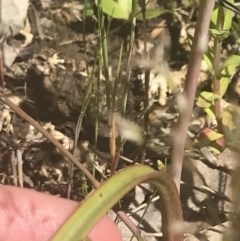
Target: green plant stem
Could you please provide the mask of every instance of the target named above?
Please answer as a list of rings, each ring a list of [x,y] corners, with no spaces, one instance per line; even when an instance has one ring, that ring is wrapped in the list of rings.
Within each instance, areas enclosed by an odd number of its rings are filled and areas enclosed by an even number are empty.
[[[124,117],[125,115],[125,114],[127,102],[129,90],[130,81],[131,69],[131,64],[132,54],[134,43],[135,37],[136,19],[135,15],[137,7],[137,1],[139,0],[133,0],[132,3],[131,23],[130,36],[128,53],[127,66],[126,74],[126,78],[124,82],[124,90],[122,106],[122,111],[121,113]]]
[[[85,115],[89,102],[90,99],[94,76],[93,75],[97,63],[97,59],[96,59],[90,76],[88,79],[88,84],[85,96],[84,97],[84,98],[81,111],[79,115],[76,127],[74,139],[74,146],[72,152],[74,157],[76,154],[77,145],[81,129],[84,115]],[[70,162],[69,167],[69,178],[67,192],[67,198],[70,198],[72,182],[73,172],[74,168],[73,166],[73,162]],[[84,29],[85,31],[85,27],[83,27],[83,31]]]
[[[102,1],[100,0],[98,0],[98,17],[100,29],[100,42],[102,53],[103,62],[104,72],[106,84],[106,89],[107,107],[107,111],[108,125],[111,126],[111,102],[112,90],[111,83],[109,77],[109,73],[108,69],[109,65],[108,60],[108,52],[107,33],[106,28],[104,22],[105,22],[105,18],[104,14],[102,10]]]
[[[132,53],[134,45],[135,36],[136,20],[135,14],[137,9],[137,4],[138,0],[133,0],[132,3],[131,21],[130,36],[128,53],[127,64],[126,77],[124,83],[124,90],[122,102],[122,107],[121,112],[122,116],[125,116],[126,109],[129,91],[130,82],[131,70],[131,65]],[[124,147],[125,141],[121,141],[121,137],[118,137],[117,142],[117,146],[115,155],[114,160],[114,166],[112,167],[112,171],[111,173],[113,174],[117,168],[118,162],[119,164],[119,159],[120,153]]]
[[[216,37],[214,39],[213,55],[214,53],[213,65],[214,73],[217,73],[220,67],[220,57],[222,45],[222,41],[218,41],[220,40]],[[221,106],[221,101],[220,99],[216,99],[214,102],[214,108],[217,122],[218,126],[218,131],[222,134],[224,134],[224,128],[221,118],[220,120],[221,111],[222,113]],[[220,31],[223,29],[224,15],[224,11],[223,7],[219,6],[218,9],[218,14],[217,18],[216,29]],[[214,74],[213,85],[213,91],[216,95],[220,96],[221,92],[220,87],[220,80],[216,74]],[[221,141],[223,146],[225,146],[225,138],[223,137],[222,136]]]
[[[174,181],[177,187],[178,191],[180,191],[180,183],[185,146],[187,133],[188,128],[196,93],[196,91],[198,84],[198,78],[201,66],[202,59],[205,47],[207,43],[206,41],[208,37],[208,31],[212,12],[215,4],[215,0],[200,0],[199,12],[197,20],[192,49],[191,51],[188,68],[185,85],[183,93],[183,96],[185,99],[186,106],[182,112],[180,113],[176,131],[175,131],[172,145],[173,149],[171,157],[171,163],[167,169]]]
[[[52,241],[73,241],[81,240],[87,237],[88,234],[97,223],[115,203],[138,184],[147,182],[155,186],[162,202],[159,207],[162,215],[162,225],[163,239],[166,241],[183,241],[183,233],[178,231],[174,231],[173,226],[183,224],[182,210],[180,201],[176,186],[169,176],[163,171],[156,171],[150,167],[141,165],[135,165],[124,170],[114,175],[97,190],[84,201],[81,205],[58,231],[56,235],[53,237]]]

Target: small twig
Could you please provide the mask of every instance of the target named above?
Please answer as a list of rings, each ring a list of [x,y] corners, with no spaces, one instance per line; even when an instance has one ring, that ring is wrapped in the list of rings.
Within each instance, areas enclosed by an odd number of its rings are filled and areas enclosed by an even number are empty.
[[[143,241],[147,241],[144,237],[141,232],[136,226],[131,219],[127,216],[125,212],[121,211],[118,211],[117,213],[120,218],[120,214],[121,216],[122,222],[124,218],[124,221],[125,225],[130,229],[137,239]]]

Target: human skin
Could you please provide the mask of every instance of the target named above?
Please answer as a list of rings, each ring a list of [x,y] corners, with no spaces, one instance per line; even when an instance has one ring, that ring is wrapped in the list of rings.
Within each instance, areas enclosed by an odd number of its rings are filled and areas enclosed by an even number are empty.
[[[0,185],[0,241],[50,241],[53,235],[75,209],[78,207],[79,203],[69,200],[41,193],[33,190],[18,188],[16,187]],[[122,237],[117,227],[109,217],[104,216],[98,223],[90,233],[89,236],[93,241],[123,241]]]

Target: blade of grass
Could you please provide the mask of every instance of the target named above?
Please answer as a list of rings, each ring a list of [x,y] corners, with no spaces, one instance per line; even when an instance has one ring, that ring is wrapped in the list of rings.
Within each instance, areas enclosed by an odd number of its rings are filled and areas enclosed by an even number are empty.
[[[127,102],[129,90],[130,81],[131,69],[131,62],[132,54],[134,43],[135,37],[136,19],[135,15],[138,1],[137,0],[133,0],[132,3],[132,9],[131,18],[130,36],[128,53],[127,66],[126,74],[126,78],[124,82],[124,89],[122,103],[122,107],[121,112],[122,116],[125,116],[125,114]],[[120,153],[122,150],[126,141],[125,140],[121,140],[121,137],[118,137],[117,143],[117,147],[114,161],[116,166],[118,165]],[[113,169],[114,170],[115,166]]]
[[[131,65],[132,53],[134,44],[135,36],[136,23],[136,19],[135,15],[137,7],[137,0],[133,0],[132,3],[131,23],[130,34],[129,46],[128,55],[126,77],[126,78],[124,82],[124,90],[122,106],[122,113],[121,113],[124,118],[125,114],[127,102],[128,97],[130,80],[131,70]]]
[[[111,134],[112,132],[111,143],[111,157],[112,161],[111,170],[111,175],[113,175],[117,169],[118,164],[119,160],[118,154],[116,151],[116,129],[114,117],[113,116],[112,123],[112,129]],[[112,107],[112,113],[116,112],[115,111],[115,106],[117,91],[120,75],[121,66],[122,62],[123,48],[123,42],[120,49],[118,63],[116,76],[113,90]],[[120,136],[118,139],[119,140]]]
[[[106,90],[107,104],[107,108],[108,124],[110,127],[111,123],[111,91],[112,93],[111,87],[111,83],[110,83],[108,67],[109,67],[108,54],[107,32],[105,26],[105,16],[102,9],[102,1],[100,0],[98,0],[98,17],[101,34],[100,42],[102,53],[103,63],[106,85]]]

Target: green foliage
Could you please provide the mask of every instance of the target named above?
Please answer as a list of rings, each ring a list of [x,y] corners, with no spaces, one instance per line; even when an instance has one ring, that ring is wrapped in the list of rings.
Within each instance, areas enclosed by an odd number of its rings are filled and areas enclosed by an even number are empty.
[[[213,29],[209,29],[210,33],[213,38],[218,39],[218,41],[222,41],[228,37],[229,35],[229,30],[221,30]]]
[[[228,127],[230,131],[234,130],[235,128],[234,122],[233,119],[233,106],[231,105],[223,111],[221,115],[222,121],[224,125]]]
[[[219,96],[211,92],[203,91],[202,93],[201,91],[199,98],[198,96],[197,105],[200,107],[204,108],[208,108],[212,105],[215,100],[220,98]]]
[[[213,12],[212,11],[212,16],[211,20],[213,25],[215,26],[215,30],[219,30],[221,29],[217,29],[218,21],[219,21],[218,19],[219,15],[224,15],[223,21],[222,28],[221,30],[225,31],[229,31],[231,27],[232,23],[233,13],[234,12],[222,6],[216,5]],[[234,3],[234,0],[228,0],[229,3]]]
[[[236,70],[236,67],[240,66],[240,56],[234,55],[229,56],[223,63],[218,66],[214,65],[216,60],[219,56],[217,53],[217,49],[224,39],[226,39],[229,35],[230,30],[232,26],[233,11],[224,7],[224,6],[216,4],[216,5],[212,13],[211,22],[211,28],[209,29],[210,35],[214,39],[214,44],[213,48],[208,47],[207,51],[204,55],[204,61],[206,62],[208,69],[212,75],[214,80],[220,82],[220,93],[214,93],[215,89],[211,92],[201,92],[197,100],[197,105],[203,108],[208,115],[212,118],[220,118],[224,126],[228,126],[231,130],[233,128],[232,123],[232,118],[228,110],[225,110],[221,113],[215,113],[216,107],[215,109],[216,101],[222,98],[226,92],[232,77]],[[214,132],[209,131],[203,134],[207,135],[208,140],[214,141],[217,138],[222,138],[222,134]],[[227,1],[231,4],[234,4],[234,0]],[[221,60],[218,58],[217,62]],[[192,40],[192,38],[189,39]]]
[[[213,61],[214,57],[212,48],[208,47],[208,51],[205,53],[203,57],[204,57],[204,60],[207,65],[209,71],[212,75],[214,74],[213,67]]]
[[[116,1],[112,0],[102,0],[102,6],[103,12],[110,16],[114,18],[121,19],[129,19],[130,14],[132,11],[132,0],[120,0]]]
[[[211,150],[217,154],[220,154],[221,148],[221,144],[218,144],[218,140],[222,138],[223,136],[223,135],[209,128],[205,128],[199,135],[197,139],[195,139],[194,143],[195,147],[201,148],[206,146]]]
[[[113,0],[101,0],[101,6],[104,13],[113,18],[118,19],[122,19],[127,20],[130,18],[131,14],[138,20],[143,20],[143,16],[142,11],[137,12],[133,5],[133,3],[135,4],[133,0],[117,0],[119,1]],[[151,9],[146,9],[145,13],[146,19],[152,19],[157,17],[163,14],[168,13],[173,14],[174,12],[175,11],[169,9],[153,8],[149,8]],[[98,8],[98,0],[95,0],[96,5]],[[92,12],[90,8],[88,8],[89,13],[91,13]]]
[[[229,58],[224,61],[220,67],[219,71],[217,72],[221,72],[230,67],[232,68],[227,70],[230,75],[234,74],[235,70],[236,67],[239,66],[240,66],[240,56],[236,55],[231,55],[233,56],[229,56]]]

